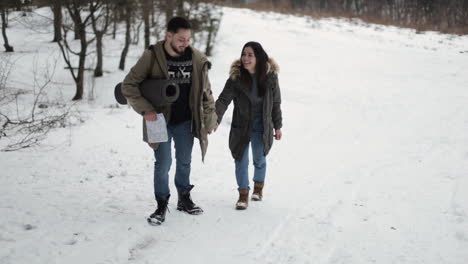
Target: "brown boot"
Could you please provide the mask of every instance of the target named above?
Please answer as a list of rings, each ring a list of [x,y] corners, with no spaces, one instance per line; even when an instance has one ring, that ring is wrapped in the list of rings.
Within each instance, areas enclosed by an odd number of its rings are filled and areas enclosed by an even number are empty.
[[[236,209],[239,210],[243,210],[247,208],[248,206],[248,202],[249,190],[247,189],[243,189],[239,190],[239,198],[236,204]]]
[[[262,192],[264,185],[264,183],[256,182],[254,184],[254,190],[252,195],[251,198],[254,201],[261,201],[263,196]]]

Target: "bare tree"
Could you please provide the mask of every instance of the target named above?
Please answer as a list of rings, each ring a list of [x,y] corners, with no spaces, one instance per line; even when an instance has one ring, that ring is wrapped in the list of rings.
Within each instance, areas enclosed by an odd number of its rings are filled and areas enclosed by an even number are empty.
[[[57,60],[51,65],[47,64],[40,73],[38,70],[37,61],[34,59],[34,67],[33,71],[34,77],[33,89],[32,93],[23,90],[10,88],[6,86],[9,74],[13,64],[7,57],[0,59],[0,99],[0,140],[8,140],[8,142],[2,151],[12,151],[32,147],[38,145],[47,135],[52,129],[69,125],[69,118],[71,114],[71,106],[67,106],[56,102],[48,102],[46,99],[46,90],[52,80]],[[31,107],[26,111],[20,111],[19,102],[25,99],[32,99]],[[13,112],[9,108],[15,109]],[[43,74],[42,79],[40,74]]]
[[[184,7],[184,2],[194,2],[192,1],[176,0],[175,1],[175,7],[173,7],[175,10],[177,16],[185,16],[186,14]]]
[[[160,10],[158,9],[156,13],[155,11],[152,15],[152,19],[154,20],[152,23],[153,35],[156,39],[156,41],[158,41],[165,38],[164,33],[165,35],[166,25],[163,19],[161,18],[163,18],[165,14]]]
[[[112,39],[116,39],[117,26],[119,21],[119,16],[118,16],[120,8],[121,3],[120,2],[122,1],[117,1],[112,11]]]
[[[9,45],[8,38],[6,32],[6,28],[8,27],[7,16],[8,16],[7,11],[8,5],[2,1],[1,3],[0,1],[0,14],[2,22],[2,34],[4,42],[5,51],[8,52],[13,52],[14,50],[14,48],[13,47]]]
[[[62,17],[63,19],[62,12],[62,0],[52,0],[51,8],[53,12],[54,18],[54,37],[53,42],[56,42],[62,40]]]
[[[415,28],[419,30],[438,30],[446,32],[468,34],[468,0],[223,0],[222,2],[236,5],[253,6],[256,8],[263,6],[274,8],[279,8],[284,11],[285,9],[294,12],[298,11],[302,13],[307,12],[315,15],[359,17],[372,22],[391,24]],[[180,3],[181,0],[174,0],[175,3]],[[182,1],[188,4],[193,1]]]
[[[140,37],[141,27],[143,24],[143,20],[140,20],[136,17],[131,17],[131,33],[133,33],[133,35],[131,38],[131,44],[136,45],[138,45],[140,40]]]
[[[216,5],[214,5],[220,1],[214,0],[208,1],[196,0],[182,1],[178,0],[177,13],[182,16],[188,18],[192,26],[193,35],[192,33],[193,45],[204,47],[206,55],[210,56],[212,52],[223,13],[220,7]]]
[[[124,47],[122,51],[119,66],[120,71],[125,69],[125,62],[129,47],[131,43],[131,34],[130,36],[131,30],[131,25],[133,10],[132,4],[130,0],[126,0],[124,1],[125,7],[125,18],[126,26],[125,43]]]
[[[150,12],[153,11],[152,6],[153,5],[152,0],[139,0],[141,1],[141,5],[142,13],[144,24],[144,48],[147,48],[150,44],[150,31],[151,27],[150,20]]]
[[[156,26],[156,18],[155,13],[156,1],[158,0],[150,0],[151,4],[151,9],[150,13],[151,19],[151,23],[152,27]]]
[[[73,21],[72,27],[78,28],[79,32],[80,48],[81,48],[79,52],[72,51],[67,39],[67,34],[70,28],[69,24],[63,26],[64,34],[63,40],[57,42],[59,46],[66,64],[67,64],[76,85],[76,92],[72,100],[82,100],[84,89],[84,78],[85,64],[88,46],[95,39],[87,40],[86,28],[92,16],[92,12],[89,12],[86,16],[82,17],[85,6],[83,5],[84,1],[74,0],[67,0],[64,5]],[[78,56],[79,58],[78,72],[76,73],[71,61],[71,54]],[[98,1],[88,1],[89,5],[95,7],[101,3]]]
[[[173,16],[175,8],[174,4],[174,0],[164,0],[165,2],[164,8],[166,16],[166,25],[169,21]]]
[[[95,35],[96,39],[96,43],[97,59],[96,67],[94,71],[94,76],[99,77],[103,75],[103,40],[102,42],[103,37],[107,31],[108,27],[110,23],[110,13],[111,8],[108,0],[103,0],[100,5],[94,5],[90,2],[90,9],[92,25],[93,31]],[[98,24],[100,24],[101,28],[98,28]],[[99,12],[99,14],[96,13]]]
[[[211,56],[214,45],[221,21],[222,15],[223,15],[222,11],[219,7],[207,5],[202,6],[201,19],[201,26],[200,31],[206,32],[205,49],[205,53],[207,56]]]

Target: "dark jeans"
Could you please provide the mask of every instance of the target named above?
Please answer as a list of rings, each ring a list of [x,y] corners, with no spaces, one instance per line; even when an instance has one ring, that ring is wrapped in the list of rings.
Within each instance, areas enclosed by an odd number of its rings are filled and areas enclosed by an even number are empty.
[[[171,143],[174,139],[176,164],[175,181],[176,188],[179,193],[184,193],[190,189],[190,181],[191,159],[194,138],[191,132],[191,120],[188,120],[175,125],[167,125],[168,135],[168,141],[160,144],[157,150],[154,151],[155,160],[154,175],[154,191],[156,200],[167,200],[170,193],[169,186],[169,171],[172,163],[171,150]]]

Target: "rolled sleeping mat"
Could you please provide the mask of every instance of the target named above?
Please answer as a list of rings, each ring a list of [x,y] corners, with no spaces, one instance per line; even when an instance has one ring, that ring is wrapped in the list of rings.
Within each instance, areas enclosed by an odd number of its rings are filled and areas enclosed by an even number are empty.
[[[140,83],[139,88],[141,93],[144,98],[154,106],[161,106],[170,104],[174,102],[178,99],[180,93],[180,89],[177,83],[172,80],[147,79]],[[127,99],[123,96],[121,87],[123,83],[118,83],[115,87],[114,92],[115,98],[119,104],[127,105]]]
[[[117,102],[122,105],[126,105],[127,103],[127,99],[123,96],[121,88],[122,84],[121,82],[117,84],[114,89],[114,95]]]

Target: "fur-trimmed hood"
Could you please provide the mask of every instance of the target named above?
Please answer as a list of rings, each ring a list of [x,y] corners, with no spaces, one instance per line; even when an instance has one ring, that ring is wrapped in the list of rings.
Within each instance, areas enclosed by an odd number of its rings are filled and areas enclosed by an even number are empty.
[[[229,72],[230,77],[232,80],[236,80],[240,75],[240,71],[241,63],[240,59],[237,59],[231,64],[230,73]],[[274,59],[270,58],[269,59],[267,62],[267,74],[272,73],[278,74],[279,72],[279,66]]]

